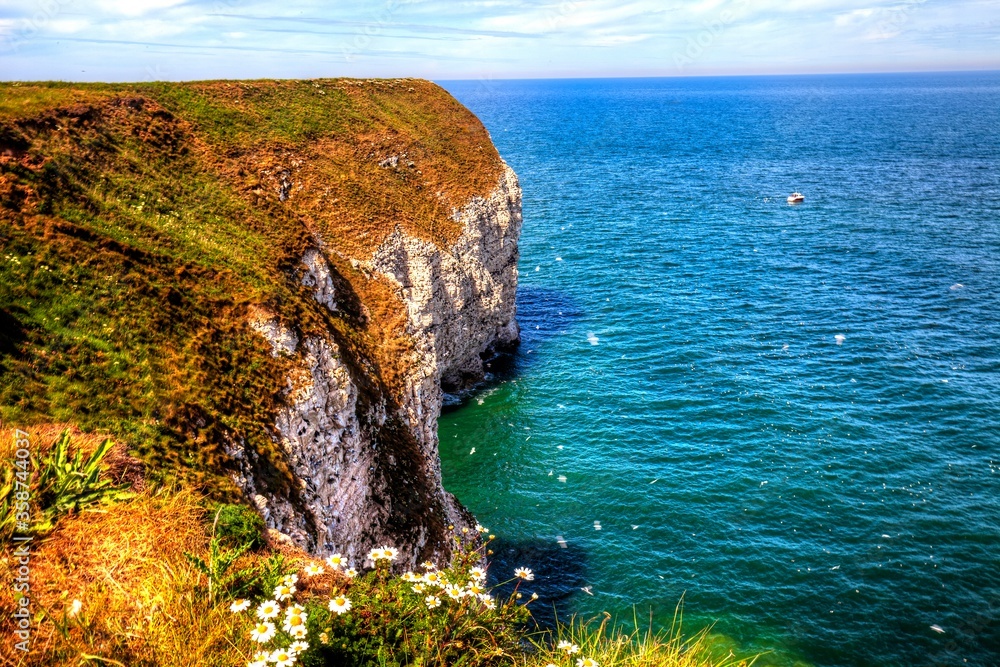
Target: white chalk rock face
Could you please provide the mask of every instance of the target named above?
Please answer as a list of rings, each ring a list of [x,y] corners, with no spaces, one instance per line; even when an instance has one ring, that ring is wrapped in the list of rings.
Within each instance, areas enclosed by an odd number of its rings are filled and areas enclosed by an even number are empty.
[[[481,381],[484,376],[483,358],[498,350],[515,345],[519,339],[515,305],[517,283],[518,241],[521,229],[521,191],[513,171],[506,164],[497,186],[488,198],[475,198],[453,216],[463,225],[463,232],[451,248],[443,250],[429,242],[411,237],[398,230],[386,239],[366,267],[370,271],[383,274],[396,284],[408,311],[408,333],[416,341],[421,369],[410,378],[411,423],[423,443],[434,444],[433,457],[436,461],[437,420],[442,404],[442,387],[451,390],[461,389]]]
[[[302,262],[307,269],[302,278],[302,285],[313,289],[313,296],[316,301],[324,305],[331,311],[336,311],[335,293],[329,264],[319,249],[308,249],[303,257]]]
[[[405,395],[376,401],[359,390],[361,370],[350,368],[332,338],[310,337],[300,342],[295,332],[265,311],[255,311],[250,326],[269,342],[273,356],[294,356],[298,366],[288,379],[285,404],[273,426],[294,480],[290,492],[268,492],[255,478],[250,458],[245,451],[230,451],[240,468],[234,478],[265,516],[268,527],[289,536],[296,544],[318,555],[341,552],[357,567],[364,565],[361,556],[378,544],[391,543],[400,549],[397,565],[407,568],[426,558],[442,560],[449,556],[448,525],[466,526],[473,519],[442,486],[436,427],[443,403],[443,386],[450,391],[469,387],[484,379],[484,359],[519,342],[515,305],[519,235],[521,227],[521,192],[514,172],[505,165],[499,183],[487,197],[477,197],[453,214],[464,230],[452,246],[444,249],[396,230],[360,268],[391,279],[408,310],[408,334],[415,341],[418,357],[407,375]],[[319,248],[304,255],[302,283],[316,301],[333,311],[336,304],[330,266]],[[407,434],[390,432],[395,423],[404,424]]]
[[[260,308],[256,308],[251,313],[249,324],[251,328],[262,336],[270,343],[272,355],[276,357],[283,355],[290,356],[294,354],[298,345],[298,338],[294,331],[281,323],[274,314]]]

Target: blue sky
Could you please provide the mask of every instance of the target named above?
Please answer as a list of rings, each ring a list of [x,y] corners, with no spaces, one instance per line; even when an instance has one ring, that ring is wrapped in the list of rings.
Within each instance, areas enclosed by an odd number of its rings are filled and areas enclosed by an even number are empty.
[[[222,78],[359,76],[415,76],[441,80],[593,76],[657,76],[976,69],[1000,69],[1000,0],[705,0],[698,2],[663,0],[385,0],[381,2],[336,2],[227,0],[0,0],[0,79],[167,80]]]

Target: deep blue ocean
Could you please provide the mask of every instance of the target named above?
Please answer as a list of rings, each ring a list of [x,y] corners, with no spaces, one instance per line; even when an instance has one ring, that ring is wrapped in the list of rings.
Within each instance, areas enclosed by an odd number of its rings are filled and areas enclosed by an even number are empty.
[[[525,564],[537,571],[538,613],[633,616],[667,625],[683,597],[685,629],[692,632],[712,623],[719,642],[750,652],[771,651],[759,665],[1000,665],[1000,73],[597,80],[446,82],[442,84],[484,121],[501,153],[519,175],[525,196],[518,307],[524,342],[509,372],[441,417],[440,432],[445,485],[498,536],[496,570]],[[801,206],[785,203],[793,190],[806,195]]]

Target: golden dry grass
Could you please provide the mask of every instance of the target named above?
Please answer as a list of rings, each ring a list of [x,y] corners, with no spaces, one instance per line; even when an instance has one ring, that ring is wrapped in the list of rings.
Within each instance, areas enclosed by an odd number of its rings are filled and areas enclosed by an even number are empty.
[[[176,494],[142,495],[127,503],[62,519],[53,532],[36,545],[31,561],[31,595],[33,610],[46,615],[36,625],[30,653],[22,657],[17,652],[5,653],[4,665],[84,664],[93,655],[130,665],[151,664],[191,665],[202,664],[190,651],[207,648],[225,653],[235,650],[226,639],[229,632],[207,607],[192,597],[196,577],[183,557],[184,550],[202,552],[208,541],[201,520],[203,512],[192,493],[183,492]],[[5,588],[0,595],[0,633],[6,646],[12,646],[10,615],[15,601],[11,590]],[[74,599],[82,601],[82,609],[76,619],[65,616]],[[0,576],[9,581],[11,560],[7,554],[0,566]]]
[[[253,650],[247,634],[247,617],[230,614],[225,601],[213,606],[198,590],[206,584],[184,556],[185,552],[205,556],[208,550],[210,517],[202,497],[191,490],[159,491],[144,490],[131,500],[114,505],[100,506],[60,519],[50,534],[34,538],[30,563],[30,597],[35,620],[29,653],[12,650],[16,640],[12,615],[19,596],[7,582],[0,590],[0,666],[84,665],[103,664],[191,667],[198,665],[243,665]],[[72,447],[89,454],[106,436],[84,432],[65,424],[44,424],[27,429],[36,464],[66,427],[72,432]],[[240,569],[261,561],[276,550],[284,555],[289,568],[297,569],[315,560],[291,545],[276,545],[264,553],[245,555],[235,566]],[[118,446],[109,455],[103,476],[124,480],[123,471],[135,476],[137,463]],[[344,576],[334,572],[311,579],[302,589],[311,594],[328,593]],[[0,581],[13,582],[17,564],[10,548],[0,556]],[[8,462],[13,450],[14,428],[0,428],[0,460]],[[69,614],[75,599],[83,604],[77,616]],[[142,488],[141,473],[132,488]]]
[[[18,596],[9,584],[0,589],[0,632],[5,650],[0,653],[1,665],[57,665],[100,664],[100,657],[108,660],[107,664],[143,665],[162,664],[184,665],[211,664],[193,656],[192,649],[209,648],[225,655],[237,649],[225,639],[233,632],[228,623],[220,623],[219,613],[199,604],[193,596],[196,578],[183,556],[184,551],[203,552],[208,540],[203,523],[204,510],[195,494],[185,491],[177,493],[142,493],[126,503],[96,507],[61,519],[49,535],[34,537],[30,562],[30,597],[35,620],[29,653],[12,650],[15,642],[12,615]],[[27,429],[35,466],[67,425],[45,424]],[[127,471],[135,486],[141,488],[141,475],[135,478],[135,462],[118,445],[109,456],[104,475],[123,480]],[[74,449],[91,452],[106,437],[70,428]],[[8,462],[14,441],[12,428],[0,429],[0,459]],[[6,549],[0,562],[0,580],[13,582],[14,556]],[[74,619],[66,617],[73,600],[80,600],[84,607]]]

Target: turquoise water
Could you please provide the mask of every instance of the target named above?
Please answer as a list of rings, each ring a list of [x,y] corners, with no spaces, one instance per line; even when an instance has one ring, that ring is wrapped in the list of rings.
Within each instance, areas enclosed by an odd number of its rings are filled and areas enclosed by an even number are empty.
[[[649,615],[667,624],[682,595],[689,630],[715,622],[715,631],[752,650],[774,650],[764,663],[834,665],[1000,665],[1000,73],[582,81],[450,82],[443,84],[482,119],[525,189],[518,306],[524,341],[510,372],[442,417],[440,431],[445,484],[499,536],[497,570],[523,564],[535,569],[542,614],[552,603],[563,613]],[[784,198],[795,189],[805,193],[805,204],[790,207]]]

